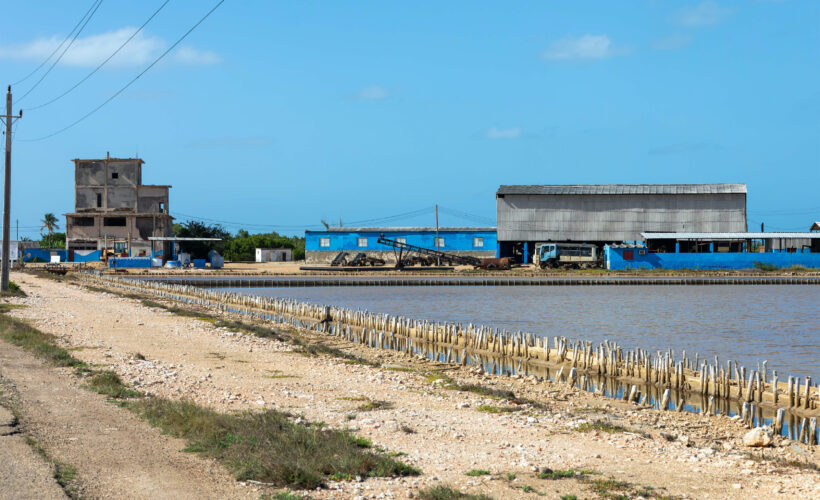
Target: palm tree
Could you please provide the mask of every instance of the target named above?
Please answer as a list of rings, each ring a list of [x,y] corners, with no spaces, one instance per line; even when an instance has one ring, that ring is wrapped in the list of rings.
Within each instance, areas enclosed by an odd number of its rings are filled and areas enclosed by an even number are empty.
[[[52,235],[55,229],[59,229],[59,225],[57,217],[52,213],[46,213],[41,221],[43,225],[41,226],[41,230],[46,229],[49,236]]]

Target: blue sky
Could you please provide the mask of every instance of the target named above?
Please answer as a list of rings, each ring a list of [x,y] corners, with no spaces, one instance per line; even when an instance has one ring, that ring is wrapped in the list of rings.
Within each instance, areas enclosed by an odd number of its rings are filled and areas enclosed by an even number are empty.
[[[432,205],[442,205],[441,225],[484,225],[495,221],[495,191],[500,184],[747,182],[750,230],[765,220],[767,230],[806,230],[820,215],[820,3],[815,1],[683,2],[280,2],[228,0],[170,54],[100,111],[68,130],[46,140],[29,141],[58,131],[100,104],[145,68],[217,2],[173,0],[114,59],[74,91],[49,106],[28,110],[64,92],[103,60],[159,7],[163,0],[139,2],[104,0],[81,34],[41,84],[18,102],[50,64],[14,88],[15,108],[25,110],[14,136],[12,220],[20,220],[21,235],[36,237],[43,212],[68,213],[73,207],[73,158],[136,155],[145,159],[145,183],[172,184],[170,212],[184,221],[189,216],[229,222],[226,228],[293,234],[320,224],[320,220],[408,225],[434,224]],[[0,73],[12,84],[33,70],[61,43],[93,1],[12,2],[0,22]],[[415,214],[381,221],[390,215]]]

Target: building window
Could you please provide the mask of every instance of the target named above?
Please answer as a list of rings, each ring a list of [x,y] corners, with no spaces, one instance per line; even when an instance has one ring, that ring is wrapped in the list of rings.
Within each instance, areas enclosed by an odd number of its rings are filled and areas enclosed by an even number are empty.
[[[396,240],[397,242],[402,244],[406,244],[406,238],[402,237],[397,237]]]
[[[445,239],[442,237],[438,237],[437,239],[436,237],[434,243],[437,248],[444,248],[445,246]]]
[[[126,226],[126,217],[104,217],[104,226],[113,227],[122,227]]]
[[[483,248],[483,237],[474,237],[473,240],[473,247],[476,248]]]
[[[86,227],[94,227],[94,219],[91,217],[75,217],[71,220],[73,220],[73,226]]]
[[[101,193],[97,193],[96,196],[96,204],[97,208],[101,208],[102,206],[102,195]]]
[[[366,248],[368,245],[367,238],[358,238],[357,243],[359,248]]]
[[[319,242],[319,246],[324,248],[329,247],[330,247],[330,238],[326,238],[328,237],[324,238],[320,238]]]
[[[112,179],[118,179],[118,172],[112,172]]]

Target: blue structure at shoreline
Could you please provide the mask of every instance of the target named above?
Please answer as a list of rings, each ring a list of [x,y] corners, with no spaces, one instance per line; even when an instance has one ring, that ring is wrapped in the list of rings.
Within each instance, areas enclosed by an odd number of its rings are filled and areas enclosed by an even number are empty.
[[[376,243],[382,233],[387,238],[430,249],[436,249],[436,227],[334,227],[324,230],[309,230],[305,232],[305,240],[306,262],[314,264],[329,263],[340,252],[347,252],[351,254],[362,253],[381,258],[388,262],[395,262],[393,248]],[[438,249],[444,252],[462,255],[468,255],[482,258],[495,257],[497,252],[496,228],[492,227],[438,227],[439,244]]]
[[[820,232],[803,233],[642,233],[645,243],[637,243],[605,246],[604,253],[607,270],[644,269],[696,270],[711,269],[750,269],[761,267],[787,268],[797,266],[808,268],[820,268]]]

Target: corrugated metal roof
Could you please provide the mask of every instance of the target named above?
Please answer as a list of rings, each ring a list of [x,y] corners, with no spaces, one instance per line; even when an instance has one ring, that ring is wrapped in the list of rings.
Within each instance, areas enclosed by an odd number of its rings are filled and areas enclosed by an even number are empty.
[[[668,233],[656,232],[648,233],[642,232],[641,235],[644,239],[666,239],[689,240],[699,239],[702,240],[736,240],[759,239],[820,239],[820,233],[816,232],[743,232],[717,233],[692,233],[676,232]]]
[[[496,194],[501,195],[597,195],[662,194],[672,195],[681,194],[746,194],[747,190],[745,184],[601,184],[599,185],[501,185]]]
[[[375,232],[379,233],[398,232],[436,232],[436,227],[331,227],[327,229],[317,230],[309,230],[305,232]],[[496,227],[439,227],[438,232],[496,232]]]

